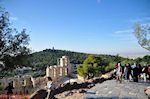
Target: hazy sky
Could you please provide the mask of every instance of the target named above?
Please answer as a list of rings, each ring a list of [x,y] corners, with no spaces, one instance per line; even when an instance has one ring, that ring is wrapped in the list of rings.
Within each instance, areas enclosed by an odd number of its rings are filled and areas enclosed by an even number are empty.
[[[53,46],[57,49],[62,49],[75,51],[92,53],[115,54],[119,53],[120,54],[140,54],[147,53],[147,51],[141,48],[138,44],[136,39],[133,34],[133,25],[137,22],[144,24],[150,24],[150,0],[0,0],[0,5],[6,9],[10,14],[10,18],[13,26],[20,30],[23,28],[27,28],[27,33],[30,34],[30,47],[35,51],[39,51],[48,48],[52,48]]]

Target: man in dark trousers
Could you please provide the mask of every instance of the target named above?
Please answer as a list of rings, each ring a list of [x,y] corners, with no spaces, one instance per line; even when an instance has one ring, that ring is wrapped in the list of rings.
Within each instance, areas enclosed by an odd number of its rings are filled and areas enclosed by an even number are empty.
[[[134,80],[134,82],[138,82],[139,69],[137,63],[136,66],[133,70]]]

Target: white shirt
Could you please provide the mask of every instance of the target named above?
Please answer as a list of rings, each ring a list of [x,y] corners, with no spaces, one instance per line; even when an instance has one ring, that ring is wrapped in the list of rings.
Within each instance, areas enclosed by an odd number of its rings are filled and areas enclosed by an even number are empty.
[[[47,88],[50,89],[51,89],[53,82],[52,81],[48,81],[47,84]]]

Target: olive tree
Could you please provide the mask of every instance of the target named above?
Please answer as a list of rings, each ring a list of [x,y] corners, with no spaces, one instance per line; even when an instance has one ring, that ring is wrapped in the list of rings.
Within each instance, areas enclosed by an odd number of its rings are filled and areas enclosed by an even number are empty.
[[[23,29],[21,32],[17,31],[17,29],[11,27],[11,26],[9,18],[9,13],[5,11],[2,9],[0,9],[0,77],[4,77],[7,73],[12,71],[16,68],[19,67],[28,66],[29,64],[28,60],[27,62],[28,55],[30,52],[29,48],[27,47],[29,43],[28,44],[29,39],[29,35],[26,34],[26,29]]]
[[[146,49],[146,50],[150,51],[150,26],[149,25],[145,25],[135,24],[134,28],[134,32],[133,32],[138,41],[138,42],[142,48]]]

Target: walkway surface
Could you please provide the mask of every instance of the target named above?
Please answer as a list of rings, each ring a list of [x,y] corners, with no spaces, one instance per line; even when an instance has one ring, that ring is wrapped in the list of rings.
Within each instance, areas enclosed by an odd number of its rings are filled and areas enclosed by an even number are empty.
[[[149,96],[145,95],[144,91],[148,85],[149,86],[150,86],[150,82],[145,83],[142,81],[137,82],[139,83],[131,82],[127,82],[123,81],[121,84],[115,80],[110,80],[106,81],[104,83],[98,84],[94,87],[87,91],[83,97],[83,99],[148,99],[148,97]]]

